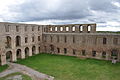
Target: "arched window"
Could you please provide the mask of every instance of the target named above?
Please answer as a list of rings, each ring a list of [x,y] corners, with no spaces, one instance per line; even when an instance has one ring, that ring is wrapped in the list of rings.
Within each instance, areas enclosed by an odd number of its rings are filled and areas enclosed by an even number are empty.
[[[6,60],[12,62],[12,57],[13,59],[12,53],[13,52],[9,51],[6,53]]]
[[[58,31],[57,27],[55,27],[55,31]]]
[[[29,48],[27,46],[25,49],[25,57],[28,57],[29,55]]]
[[[19,49],[16,51],[16,55],[19,60],[22,56],[21,55],[21,49]]]
[[[21,46],[21,37],[20,36],[16,36],[16,46]]]
[[[82,32],[83,30],[83,26],[79,26],[79,31]]]
[[[75,26],[73,26],[72,29],[72,31],[75,31]]]
[[[66,31],[69,31],[69,27],[66,27]]]
[[[12,37],[8,36],[5,38],[7,39],[6,44],[6,48],[11,48],[11,38]]]
[[[92,31],[91,30],[91,26],[89,24],[88,28],[88,32]]]
[[[25,43],[28,43],[28,37],[25,37]]]
[[[63,31],[63,27],[60,27],[60,31]]]

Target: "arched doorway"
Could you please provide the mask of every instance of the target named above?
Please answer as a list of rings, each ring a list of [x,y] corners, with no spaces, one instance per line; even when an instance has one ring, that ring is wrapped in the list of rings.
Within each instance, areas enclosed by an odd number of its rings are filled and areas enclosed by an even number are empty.
[[[36,47],[34,45],[32,48],[32,54],[33,56],[36,52]]]
[[[114,49],[111,51],[111,58],[114,59],[118,59],[118,50]]]
[[[12,52],[10,51],[9,50],[6,54],[6,61],[11,62],[12,62]]]
[[[27,46],[25,49],[25,57],[28,57],[29,55],[29,48]]]
[[[21,46],[21,37],[20,36],[16,36],[16,47],[19,46]]]
[[[8,36],[6,38],[6,48],[11,48],[11,38],[12,37]]]
[[[16,51],[16,55],[17,59],[21,59],[21,49],[19,49]]]

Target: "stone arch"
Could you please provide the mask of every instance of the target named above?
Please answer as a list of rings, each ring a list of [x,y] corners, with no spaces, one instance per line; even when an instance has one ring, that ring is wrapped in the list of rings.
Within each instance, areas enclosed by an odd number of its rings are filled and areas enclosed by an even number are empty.
[[[11,48],[11,44],[12,42],[11,41],[11,37],[10,36],[6,36],[6,48]]]
[[[29,55],[29,48],[27,46],[25,49],[25,57],[28,57]]]
[[[17,49],[16,51],[16,55],[17,59],[21,59],[22,55],[21,53],[21,49]]]
[[[13,59],[12,52],[13,51],[10,51],[6,52],[6,61],[12,62],[12,57]]]
[[[36,47],[34,46],[32,46],[32,54],[33,56],[36,52]]]
[[[21,37],[20,36],[16,36],[16,46],[21,46]]]

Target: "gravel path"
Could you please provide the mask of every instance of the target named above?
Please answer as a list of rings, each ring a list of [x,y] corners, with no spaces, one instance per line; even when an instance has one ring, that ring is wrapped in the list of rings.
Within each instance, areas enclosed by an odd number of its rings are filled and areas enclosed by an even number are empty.
[[[0,72],[0,77],[3,77],[9,74],[17,72],[21,72],[21,73],[29,75],[33,80],[53,80],[54,78],[54,77],[41,73],[30,68],[23,65],[18,64],[14,63],[8,63],[9,67],[8,69],[1,73]]]

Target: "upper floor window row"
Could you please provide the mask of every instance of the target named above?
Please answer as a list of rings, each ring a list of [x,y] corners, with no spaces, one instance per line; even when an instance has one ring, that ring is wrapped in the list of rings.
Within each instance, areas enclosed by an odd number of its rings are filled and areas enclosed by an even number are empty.
[[[5,25],[5,32],[9,32],[11,27],[10,25]],[[23,27],[20,27],[20,25],[16,25],[15,28],[16,32],[19,32],[21,30],[19,29]],[[23,29],[25,32],[28,31],[28,26],[26,25],[22,28],[25,28]],[[35,29],[35,26],[32,26],[32,31],[36,30]],[[38,31],[40,31],[40,26],[36,27],[38,28]]]
[[[54,27],[50,27],[50,29],[48,30],[53,31],[71,31],[75,32],[76,31],[80,31],[80,32],[84,30],[84,29],[87,30],[89,33],[91,30],[91,26],[89,25],[83,27],[82,25],[77,25],[73,26],[72,27],[70,26],[60,26],[56,27],[58,26]],[[86,28],[84,28],[84,27],[85,27]]]

